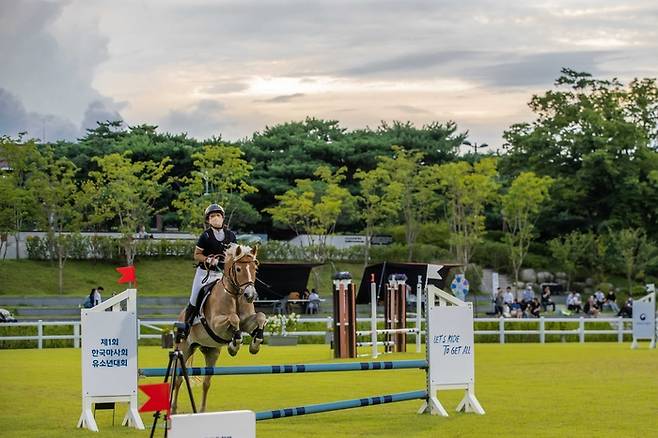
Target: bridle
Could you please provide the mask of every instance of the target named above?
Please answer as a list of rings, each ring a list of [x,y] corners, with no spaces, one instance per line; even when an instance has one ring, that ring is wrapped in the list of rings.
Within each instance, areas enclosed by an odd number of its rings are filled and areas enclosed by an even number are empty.
[[[239,265],[254,264],[257,271],[258,266],[258,261],[254,258],[250,261],[240,261],[240,259],[246,256],[254,256],[251,254],[245,253],[233,260],[229,268],[224,270],[224,274],[221,279],[225,291],[231,295],[238,297],[243,294],[246,289],[250,286],[254,286],[255,282],[254,279],[245,282],[239,283],[237,278],[238,274],[237,270]],[[224,281],[227,277],[229,284],[228,286]],[[255,279],[255,271],[254,273],[254,277]]]

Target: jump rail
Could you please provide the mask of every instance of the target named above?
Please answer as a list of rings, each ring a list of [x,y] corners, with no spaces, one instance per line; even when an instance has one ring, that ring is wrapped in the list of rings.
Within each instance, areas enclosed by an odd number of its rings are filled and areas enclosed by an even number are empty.
[[[362,362],[308,364],[278,365],[244,366],[208,367],[196,367],[187,369],[189,375],[194,376],[221,375],[251,375],[325,372],[356,371],[389,370],[396,369],[428,369],[428,362],[425,360],[401,360],[399,361]],[[158,377],[165,376],[167,368],[144,368],[139,370],[139,375],[145,377]],[[178,373],[182,372],[179,368]]]
[[[284,409],[256,412],[256,421],[304,415],[338,410],[362,407],[389,403],[428,398],[428,393],[424,390],[419,390],[372,397],[331,402]]]

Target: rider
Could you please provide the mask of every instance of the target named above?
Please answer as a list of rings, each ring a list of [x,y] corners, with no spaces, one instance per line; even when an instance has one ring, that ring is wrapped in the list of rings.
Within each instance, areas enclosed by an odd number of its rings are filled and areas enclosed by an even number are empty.
[[[195,275],[188,305],[185,311],[186,333],[189,333],[194,318],[197,312],[196,304],[200,289],[203,285],[221,279],[223,275],[224,261],[224,253],[231,243],[237,243],[235,234],[224,226],[224,219],[225,213],[223,208],[219,205],[213,203],[206,208],[204,213],[205,223],[210,225],[200,236],[196,245],[194,256],[194,260],[198,263]],[[202,280],[206,279],[205,283]]]

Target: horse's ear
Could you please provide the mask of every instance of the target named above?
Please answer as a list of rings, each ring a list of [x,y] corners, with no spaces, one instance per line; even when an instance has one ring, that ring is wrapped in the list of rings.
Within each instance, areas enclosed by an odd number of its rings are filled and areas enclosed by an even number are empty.
[[[258,251],[258,247],[257,245],[255,246],[251,249],[251,253],[252,253],[254,258],[256,258]]]
[[[241,245],[237,245],[237,247],[235,253],[236,258],[239,257],[242,251],[242,249]]]

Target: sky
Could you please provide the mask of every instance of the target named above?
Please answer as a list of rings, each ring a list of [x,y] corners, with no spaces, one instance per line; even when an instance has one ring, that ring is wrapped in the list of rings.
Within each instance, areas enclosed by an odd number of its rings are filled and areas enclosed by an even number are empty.
[[[231,140],[247,137],[272,125],[311,117],[338,120],[345,129],[375,128],[382,121],[410,121],[418,125],[454,120],[471,141],[496,148],[502,144],[502,132],[513,123],[533,120],[527,104],[532,95],[550,90],[562,67],[589,72],[600,78],[616,77],[626,83],[636,77],[658,77],[658,1],[493,1],[283,0],[279,1],[161,0],[72,0],[66,1],[0,0],[0,134],[15,135],[22,130],[45,141],[78,138],[98,120],[121,119],[129,125],[152,123],[169,132],[185,132],[199,139],[219,136]]]

